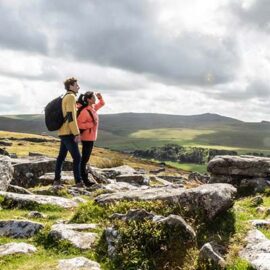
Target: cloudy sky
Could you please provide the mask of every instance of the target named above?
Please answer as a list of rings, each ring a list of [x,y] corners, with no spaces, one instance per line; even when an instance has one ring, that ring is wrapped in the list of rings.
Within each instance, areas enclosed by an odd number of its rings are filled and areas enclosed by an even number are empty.
[[[82,92],[92,90],[101,92],[107,104],[101,113],[138,112],[167,113],[184,115],[208,113],[216,113],[248,121],[270,120],[270,0],[264,0],[89,0],[0,0],[0,114],[42,113],[44,107],[50,100],[64,92],[63,85],[64,79],[70,76],[77,76]]]

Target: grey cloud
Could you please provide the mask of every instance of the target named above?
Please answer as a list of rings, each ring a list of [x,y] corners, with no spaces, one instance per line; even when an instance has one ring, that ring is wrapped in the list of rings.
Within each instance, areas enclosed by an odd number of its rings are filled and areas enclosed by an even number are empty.
[[[248,86],[243,89],[239,88],[241,89],[235,87],[234,89],[227,87],[229,88],[220,89],[220,91],[208,92],[207,95],[212,97],[212,98],[220,100],[233,101],[241,101],[255,99],[262,101],[268,98],[270,98],[270,90],[269,83],[265,81],[256,80],[249,83]]]
[[[27,18],[31,15],[31,11],[27,8],[21,11],[20,9],[16,10],[0,2],[0,47],[8,49],[12,49],[31,52],[32,53],[39,53],[46,54],[48,49],[46,37],[38,28],[37,30],[36,24],[27,23]]]
[[[8,113],[18,109],[21,109],[21,102],[20,98],[14,96],[10,96],[0,95],[0,101],[1,99],[0,108],[0,113],[3,114],[8,114]]]
[[[178,84],[202,85],[208,83],[206,77],[210,72],[214,79],[213,84],[224,83],[234,79],[234,69],[238,64],[237,46],[232,37],[227,37],[222,40],[195,32],[184,32],[176,38],[172,37],[161,31],[157,19],[155,2],[142,0],[134,1],[130,0],[108,1],[103,0],[97,1],[80,1],[79,6],[77,1],[42,1],[43,5],[39,6],[42,20],[48,22],[47,26],[54,29],[56,41],[54,53],[66,57],[72,56],[81,61],[90,61],[105,66],[110,66],[138,73],[142,73],[167,84]]]
[[[245,23],[250,23],[248,24],[253,25],[261,29],[262,28],[266,30],[270,30],[270,4],[269,0],[257,0],[252,2],[250,6],[246,7],[245,8],[242,4],[241,6],[241,1],[235,2],[232,3],[230,8],[233,12],[236,15]]]

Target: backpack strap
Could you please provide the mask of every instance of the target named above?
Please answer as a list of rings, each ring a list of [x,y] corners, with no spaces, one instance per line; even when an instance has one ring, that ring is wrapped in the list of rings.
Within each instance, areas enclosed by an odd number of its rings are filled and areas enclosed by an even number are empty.
[[[92,120],[96,125],[96,121],[92,113],[92,111],[87,109],[87,110],[89,114],[92,119]]]

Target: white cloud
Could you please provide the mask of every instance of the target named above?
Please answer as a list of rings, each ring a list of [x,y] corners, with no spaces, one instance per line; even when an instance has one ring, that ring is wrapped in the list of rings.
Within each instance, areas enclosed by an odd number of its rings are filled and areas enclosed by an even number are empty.
[[[91,89],[101,90],[107,102],[102,113],[133,112],[150,112],[176,114],[218,113],[248,121],[270,120],[268,99],[270,95],[269,81],[270,63],[270,45],[268,12],[270,4],[267,0],[206,0],[185,1],[181,0],[125,0],[113,1],[105,0],[95,1],[91,0],[49,1],[41,0],[35,1],[3,0],[0,4],[1,9],[0,28],[0,82],[2,86],[0,93],[0,113],[41,113],[43,108],[49,100],[63,92],[63,81],[66,77],[73,76],[78,77],[82,92]]]

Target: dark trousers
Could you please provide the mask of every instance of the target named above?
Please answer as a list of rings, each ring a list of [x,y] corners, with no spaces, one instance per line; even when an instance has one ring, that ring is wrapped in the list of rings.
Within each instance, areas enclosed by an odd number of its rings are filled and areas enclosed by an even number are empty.
[[[94,141],[82,141],[82,153],[81,168],[81,173],[82,179],[87,181],[88,179],[88,174],[86,168],[86,166],[90,158],[94,144]]]
[[[71,154],[73,161],[73,170],[75,182],[77,183],[81,182],[80,165],[81,161],[81,157],[78,145],[79,144],[74,141],[74,135],[63,135],[65,136],[60,136],[61,141],[59,154],[57,158],[55,172],[55,180],[60,180],[61,178],[61,174],[63,163],[64,162],[68,152]]]

